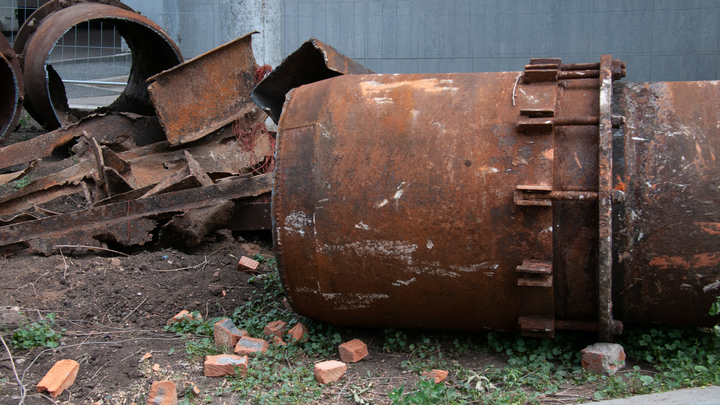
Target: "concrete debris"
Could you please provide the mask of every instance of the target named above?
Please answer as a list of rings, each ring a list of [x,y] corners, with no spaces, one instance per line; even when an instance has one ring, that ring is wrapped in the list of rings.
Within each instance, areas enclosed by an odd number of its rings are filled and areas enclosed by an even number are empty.
[[[315,364],[314,369],[314,374],[317,381],[321,384],[325,384],[337,381],[344,375],[347,370],[347,366],[345,363],[334,360],[326,361]]]
[[[68,359],[57,361],[53,366],[46,374],[38,384],[37,389],[38,392],[48,392],[52,398],[57,398],[64,390],[73,385],[79,370],[79,363],[74,360]]]
[[[273,336],[282,337],[286,329],[287,323],[281,320],[277,320],[272,322],[271,322],[265,326],[264,331],[264,335],[269,336]]]
[[[215,346],[218,348],[231,348],[235,347],[239,340],[243,337],[249,337],[249,333],[244,330],[239,330],[230,318],[226,318],[219,321],[214,324],[214,336]]]
[[[625,366],[626,355],[622,346],[618,344],[608,343],[597,343],[587,347],[581,351],[582,355],[581,361],[582,365],[585,370],[594,372],[598,374],[613,375]]]
[[[256,354],[265,354],[269,347],[269,343],[263,339],[259,339],[248,337],[242,337],[236,345],[234,349],[234,353],[241,355]]]
[[[339,346],[339,351],[340,357],[343,362],[350,363],[354,363],[359,361],[366,357],[369,353],[367,347],[365,343],[358,339],[354,339],[345,343],[344,343]]]
[[[169,381],[156,381],[152,383],[147,403],[149,405],[177,405],[178,402],[177,397],[177,392],[176,383]]]
[[[421,374],[422,376],[427,378],[433,380],[435,384],[438,384],[445,381],[447,379],[449,372],[445,370],[440,370],[434,369],[430,371],[426,371]]]
[[[238,270],[246,272],[257,273],[256,269],[259,265],[259,262],[245,256],[242,256],[238,263]]]
[[[243,375],[247,372],[248,364],[248,357],[246,356],[225,355],[206,356],[204,364],[204,373],[205,377],[220,377],[232,375],[236,375],[236,368],[237,366],[240,370]]]

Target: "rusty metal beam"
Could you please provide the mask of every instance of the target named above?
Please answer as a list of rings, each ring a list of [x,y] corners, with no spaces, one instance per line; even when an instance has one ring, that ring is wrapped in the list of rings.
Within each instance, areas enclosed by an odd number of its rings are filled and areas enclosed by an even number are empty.
[[[253,32],[234,40],[154,76],[148,79],[151,98],[169,141],[173,145],[184,144],[198,139],[234,121],[248,112],[251,107],[250,93],[255,84],[255,59],[253,55],[251,39]]]
[[[75,122],[84,115],[69,108],[63,82],[48,62],[50,53],[58,40],[72,27],[83,22],[98,21],[114,26],[126,41],[132,53],[132,63],[128,83],[122,93],[107,109],[114,111],[130,112],[146,115],[154,115],[154,110],[147,89],[146,79],[151,76],[182,62],[181,52],[167,33],[158,25],[119,2],[106,1],[100,2],[76,0],[52,0],[32,14],[21,29],[14,47],[16,52],[21,55],[21,62],[25,77],[26,109],[45,129],[52,130]]]
[[[58,241],[86,241],[90,239],[103,240],[112,240],[127,246],[135,244],[143,244],[152,239],[151,231],[157,226],[149,217],[211,206],[226,201],[254,197],[269,192],[272,186],[272,173],[248,178],[229,179],[210,186],[168,193],[145,198],[101,206],[83,211],[60,215],[38,220],[0,227],[0,246],[29,241],[35,250],[49,252]]]
[[[256,87],[252,92],[251,97],[256,104],[266,111],[275,123],[279,122],[285,97],[290,90],[299,86],[342,75],[351,74],[372,74],[373,72],[352,59],[340,53],[330,46],[315,38],[311,38],[290,55],[263,80]]]

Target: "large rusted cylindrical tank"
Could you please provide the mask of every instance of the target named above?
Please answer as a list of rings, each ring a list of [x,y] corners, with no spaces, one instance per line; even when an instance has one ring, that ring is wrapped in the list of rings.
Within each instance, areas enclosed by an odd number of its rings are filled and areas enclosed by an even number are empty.
[[[279,125],[273,203],[275,250],[289,302],[299,314],[339,325],[467,330],[491,329],[522,332],[533,336],[553,336],[555,329],[597,330],[604,341],[621,331],[621,322],[708,325],[715,321],[706,313],[720,290],[720,164],[716,159],[720,146],[720,96],[717,82],[654,83],[620,83],[624,65],[605,56],[599,64],[564,65],[558,60],[535,60],[522,72],[409,75],[346,75],[302,86],[288,94]]]

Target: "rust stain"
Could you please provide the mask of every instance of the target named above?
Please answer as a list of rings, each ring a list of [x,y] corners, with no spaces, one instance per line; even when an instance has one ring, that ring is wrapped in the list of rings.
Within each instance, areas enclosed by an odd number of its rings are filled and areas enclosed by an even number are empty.
[[[695,225],[697,225],[705,232],[714,235],[720,235],[720,223],[714,222],[695,222]]]
[[[698,254],[687,257],[669,256],[658,256],[652,259],[649,263],[651,266],[656,267],[661,270],[671,268],[697,269],[702,268],[716,266],[720,264],[720,253],[716,252],[717,253],[710,253]]]

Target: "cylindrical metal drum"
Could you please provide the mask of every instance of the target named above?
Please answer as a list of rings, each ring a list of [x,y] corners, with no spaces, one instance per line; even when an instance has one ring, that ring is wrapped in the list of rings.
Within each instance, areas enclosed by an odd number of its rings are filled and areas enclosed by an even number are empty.
[[[680,130],[665,111],[672,103],[653,103],[653,117],[646,116],[638,105],[636,85],[616,85],[611,134],[610,105],[599,100],[613,95],[609,75],[580,73],[599,68],[599,64],[563,65],[552,59],[529,64],[525,72],[412,75],[347,75],[299,87],[289,94],[279,124],[273,204],[275,248],[288,301],[299,314],[340,325],[468,330],[491,329],[522,332],[532,336],[554,336],[554,329],[581,329],[619,332],[619,323],[601,313],[616,303],[615,317],[622,321],[708,324],[707,308],[718,291],[703,291],[720,284],[720,248],[717,150],[719,143],[718,97],[714,84],[686,83],[684,90],[712,101],[685,110],[680,125],[696,137],[673,135]],[[686,193],[663,188],[675,181],[647,175],[685,171],[682,180]],[[613,195],[613,230],[602,218],[603,197]],[[603,148],[598,124],[614,137],[614,148]],[[603,242],[609,248],[613,234],[621,236],[615,240],[614,261],[603,257]],[[689,204],[696,210],[693,215],[667,205]],[[659,148],[677,143],[662,162]],[[603,263],[614,263],[614,274],[603,275]],[[612,61],[614,79],[620,78],[620,61]],[[614,276],[612,297],[607,275]],[[601,187],[604,171],[611,182]],[[672,300],[662,300],[665,293],[674,293]],[[672,216],[658,219],[653,213]],[[623,189],[629,196],[623,204]],[[657,309],[662,315],[648,316]],[[685,240],[679,232],[690,232]]]

